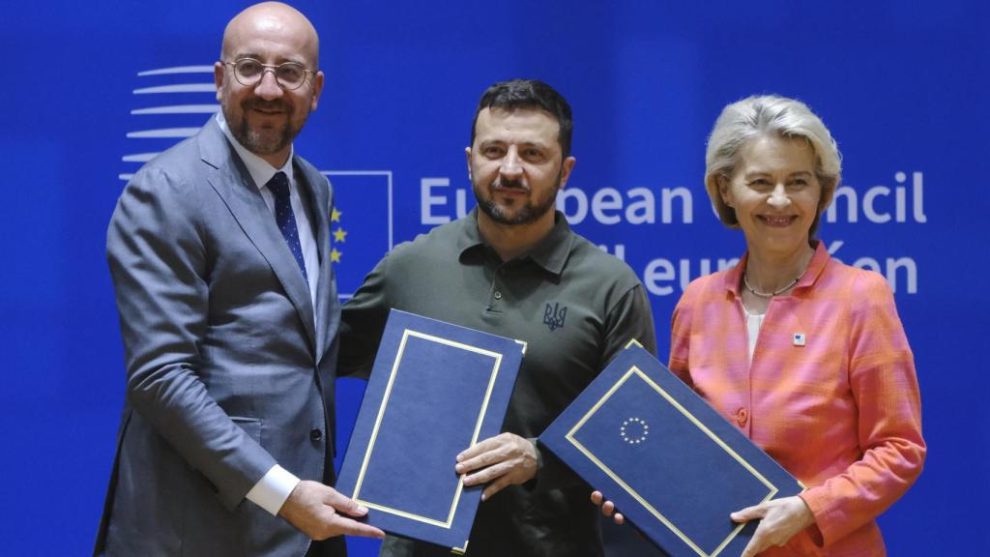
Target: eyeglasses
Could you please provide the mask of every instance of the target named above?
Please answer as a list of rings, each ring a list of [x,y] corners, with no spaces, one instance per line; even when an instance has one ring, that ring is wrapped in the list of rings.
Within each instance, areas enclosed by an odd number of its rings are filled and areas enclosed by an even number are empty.
[[[306,82],[308,75],[315,72],[307,69],[302,64],[294,62],[287,62],[277,65],[264,64],[257,60],[250,58],[240,58],[233,62],[221,62],[225,65],[232,66],[235,78],[242,86],[253,87],[260,83],[266,71],[272,71],[277,83],[282,89],[291,91],[299,88]]]

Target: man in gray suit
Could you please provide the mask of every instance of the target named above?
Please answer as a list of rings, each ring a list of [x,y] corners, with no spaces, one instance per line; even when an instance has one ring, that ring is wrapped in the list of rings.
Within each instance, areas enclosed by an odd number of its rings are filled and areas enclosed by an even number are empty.
[[[222,111],[193,136],[141,168],[121,195],[108,230],[107,252],[116,293],[127,364],[126,401],[118,438],[118,450],[94,553],[112,555],[302,556],[346,554],[341,534],[383,537],[382,531],[356,521],[368,511],[332,489],[333,401],[339,308],[329,254],[328,221],[333,196],[325,177],[293,152],[292,141],[319,100],[325,76],[318,69],[318,37],[311,23],[294,8],[274,2],[251,6],[232,19],[225,30],[221,58],[213,69]]]

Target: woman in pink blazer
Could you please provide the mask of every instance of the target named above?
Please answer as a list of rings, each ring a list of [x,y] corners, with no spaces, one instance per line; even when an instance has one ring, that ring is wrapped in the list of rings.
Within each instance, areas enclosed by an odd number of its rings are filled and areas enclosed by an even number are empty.
[[[882,275],[848,266],[832,258],[816,236],[822,213],[829,204],[841,177],[840,154],[825,124],[800,101],[774,96],[757,96],[728,105],[720,115],[708,140],[705,186],[723,224],[742,231],[748,248],[736,267],[692,281],[679,301],[673,315],[669,368],[808,488],[797,496],[778,499],[732,513],[734,522],[761,521],[742,557],[812,555],[843,556],[879,556],[887,554],[875,519],[910,488],[922,470],[926,448],[921,432],[920,398],[913,357],[895,307],[893,295]],[[604,503],[603,512],[613,513],[612,503]]]

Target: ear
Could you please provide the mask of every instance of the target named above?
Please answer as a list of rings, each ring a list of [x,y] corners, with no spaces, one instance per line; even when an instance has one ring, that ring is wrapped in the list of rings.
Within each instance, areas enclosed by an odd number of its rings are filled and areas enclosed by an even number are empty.
[[[576,163],[576,158],[573,156],[569,156],[562,162],[561,169],[561,177],[559,187],[561,190],[565,187],[571,173]]]
[[[731,195],[729,185],[730,187],[730,179],[723,175],[717,175],[712,178],[716,181],[719,194],[724,204],[729,207],[732,207]]]
[[[469,180],[473,181],[471,159],[472,153],[472,149],[470,146],[465,148],[465,152],[466,162]]]
[[[313,77],[312,88],[313,86],[312,98],[310,102],[310,110],[314,112],[317,108],[319,99],[321,95],[324,84],[325,76],[322,71],[317,71]]]
[[[223,63],[217,60],[214,65],[214,78],[216,89],[216,99],[219,103],[221,100],[221,90],[223,86],[225,77],[225,67]]]
[[[821,215],[828,208],[832,201],[836,190],[838,186],[838,180],[831,180],[831,185],[826,186],[826,184],[822,184],[822,190],[821,197],[818,208],[818,214]]]

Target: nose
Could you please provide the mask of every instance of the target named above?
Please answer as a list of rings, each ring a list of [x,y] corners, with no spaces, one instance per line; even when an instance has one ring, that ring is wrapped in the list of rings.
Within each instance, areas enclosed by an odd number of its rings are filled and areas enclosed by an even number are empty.
[[[507,151],[500,167],[500,174],[504,177],[512,179],[520,177],[522,173],[522,167],[518,152],[515,146],[511,146]]]
[[[768,200],[768,204],[776,208],[783,208],[789,205],[792,202],[786,192],[784,184],[778,183],[770,193],[770,196]]]
[[[283,92],[276,79],[274,71],[269,68],[265,68],[260,80],[256,86],[254,91],[257,96],[266,100],[272,100],[282,96]]]

